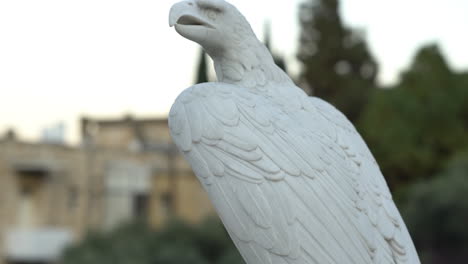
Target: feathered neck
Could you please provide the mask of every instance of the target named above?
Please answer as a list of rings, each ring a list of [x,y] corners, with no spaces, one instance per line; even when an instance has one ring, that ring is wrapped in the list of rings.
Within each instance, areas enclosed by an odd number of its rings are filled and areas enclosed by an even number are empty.
[[[266,88],[269,84],[278,83],[292,83],[292,80],[275,64],[272,56],[267,48],[254,36],[253,37],[245,38],[240,41],[233,47],[221,53],[212,56],[217,77],[219,82],[235,84],[248,88],[253,88],[261,90]]]

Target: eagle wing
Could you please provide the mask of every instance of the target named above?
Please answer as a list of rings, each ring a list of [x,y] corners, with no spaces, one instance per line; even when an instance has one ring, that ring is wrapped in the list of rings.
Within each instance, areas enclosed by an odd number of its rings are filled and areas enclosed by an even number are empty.
[[[188,161],[208,194],[227,230],[246,262],[251,264],[372,263],[419,263],[414,247],[381,173],[366,145],[349,121],[336,109],[320,99],[303,96],[297,109],[286,111],[281,105],[277,105],[263,95],[234,85],[221,83],[205,83],[190,87],[178,97],[169,114],[169,125],[173,139]]]

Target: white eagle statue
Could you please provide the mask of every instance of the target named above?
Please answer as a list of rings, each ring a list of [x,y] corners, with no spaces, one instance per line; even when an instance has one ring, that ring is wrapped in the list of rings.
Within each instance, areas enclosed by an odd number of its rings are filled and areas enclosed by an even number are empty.
[[[396,206],[381,171],[362,138],[345,116],[330,104],[318,98],[308,96],[275,64],[269,51],[257,38],[245,18],[234,6],[223,0],[189,0],[174,4],[170,11],[169,22],[180,35],[201,45],[213,60],[218,82],[197,84],[183,91],[178,97],[170,110],[169,121],[171,136],[205,189],[228,232],[247,264],[313,264],[419,263],[419,259],[411,238]]]

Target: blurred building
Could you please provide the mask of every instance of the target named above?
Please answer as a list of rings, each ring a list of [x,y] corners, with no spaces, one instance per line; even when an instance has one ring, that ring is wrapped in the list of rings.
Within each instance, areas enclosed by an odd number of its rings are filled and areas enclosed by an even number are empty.
[[[78,147],[71,147],[49,141],[29,143],[19,141],[13,132],[7,133],[0,141],[0,263],[53,263],[67,244],[80,238],[90,230],[108,230],[123,222],[136,218],[145,219],[156,228],[173,216],[178,217],[190,222],[196,222],[213,213],[212,207],[204,191],[188,165],[172,144],[170,137],[166,119],[138,119],[129,116],[115,120],[86,118],[81,119],[82,144]]]

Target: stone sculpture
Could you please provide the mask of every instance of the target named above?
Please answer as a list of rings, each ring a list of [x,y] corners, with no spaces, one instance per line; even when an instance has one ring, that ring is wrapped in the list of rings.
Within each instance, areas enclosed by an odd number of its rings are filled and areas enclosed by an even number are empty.
[[[420,263],[413,243],[377,164],[365,143],[353,126],[342,113],[326,102],[316,97],[309,97],[275,64],[268,50],[256,37],[247,21],[235,7],[223,0],[190,0],[175,4],[171,9],[169,22],[180,35],[201,45],[213,60],[218,82],[194,85],[180,94],[169,112],[169,123],[171,134],[178,148],[182,151],[210,198],[236,246],[247,264],[378,263]]]

